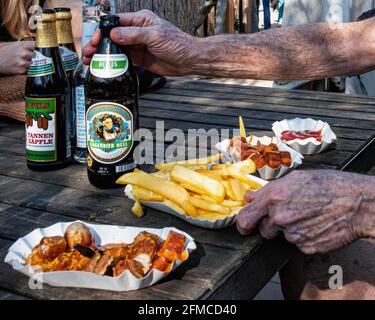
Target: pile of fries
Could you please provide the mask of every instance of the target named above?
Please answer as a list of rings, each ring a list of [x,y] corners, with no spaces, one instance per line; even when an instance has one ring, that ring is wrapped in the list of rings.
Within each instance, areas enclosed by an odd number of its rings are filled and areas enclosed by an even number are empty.
[[[208,170],[208,165],[222,159],[222,153],[209,157],[171,163],[156,164],[155,166],[159,171],[150,174],[137,169],[120,177],[117,181],[118,184],[130,184],[132,188],[132,195],[136,201],[132,209],[133,213],[141,218],[144,214],[141,203],[148,202],[159,202],[180,213],[194,218],[212,220],[222,219],[235,214],[245,205],[244,194],[249,191],[255,191],[263,187],[247,175],[256,172],[255,164],[249,159],[237,163],[213,164]]]

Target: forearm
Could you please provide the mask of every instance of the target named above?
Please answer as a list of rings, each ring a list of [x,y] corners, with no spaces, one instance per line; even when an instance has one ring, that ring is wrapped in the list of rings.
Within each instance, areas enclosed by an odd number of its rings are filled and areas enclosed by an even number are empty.
[[[353,217],[353,227],[360,238],[375,238],[375,176],[363,178],[362,183],[358,185],[359,187],[359,199],[357,208],[356,212]]]
[[[192,73],[208,76],[246,78],[270,80],[278,80],[321,79],[326,77],[354,75],[369,71],[375,67],[375,46],[372,32],[374,19],[361,22],[333,25],[325,23],[278,29],[246,35],[220,35],[197,40],[196,58],[192,62]]]

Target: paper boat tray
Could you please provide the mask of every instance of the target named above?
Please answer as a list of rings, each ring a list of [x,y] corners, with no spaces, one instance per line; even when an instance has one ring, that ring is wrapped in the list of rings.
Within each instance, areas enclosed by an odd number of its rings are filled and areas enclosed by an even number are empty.
[[[193,225],[204,228],[209,229],[222,229],[234,225],[236,218],[237,214],[230,215],[222,219],[212,220],[203,219],[190,217],[181,213],[176,211],[160,202],[140,202],[145,206],[177,217]],[[131,192],[132,190],[132,186],[128,184],[125,188],[125,195],[130,199],[135,200]],[[263,186],[267,184],[268,182],[257,177],[251,175],[251,179],[256,182],[257,182]]]
[[[136,278],[128,269],[118,277],[102,276],[87,272],[75,271],[37,272],[30,266],[23,265],[24,259],[40,241],[44,236],[63,236],[67,227],[73,222],[66,223],[60,222],[48,227],[35,230],[23,237],[18,239],[8,250],[5,262],[9,264],[16,270],[38,281],[57,287],[73,287],[97,289],[117,291],[127,291],[141,289],[153,285],[173,271],[185,261],[176,260],[169,272],[162,272],[153,268],[143,279]],[[90,230],[95,238],[96,244],[117,243],[131,243],[140,232],[145,231],[155,234],[165,240],[170,230],[173,230],[185,235],[187,239],[185,251],[188,250],[187,260],[191,252],[197,248],[193,238],[189,235],[177,229],[171,227],[160,229],[130,227],[122,226],[91,224],[83,222]]]

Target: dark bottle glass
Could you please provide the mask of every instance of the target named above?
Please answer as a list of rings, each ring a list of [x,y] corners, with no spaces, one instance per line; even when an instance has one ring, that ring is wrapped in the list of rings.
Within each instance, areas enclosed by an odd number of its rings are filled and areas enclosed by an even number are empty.
[[[56,23],[57,37],[63,64],[69,81],[70,86],[72,87],[73,78],[73,74],[76,67],[78,63],[78,57],[73,38],[72,28],[71,23],[72,17],[70,8],[55,8],[56,16]]]
[[[134,141],[134,132],[139,128],[138,115],[138,80],[137,75],[127,53],[114,43],[110,37],[111,29],[119,26],[119,17],[114,15],[101,16],[99,27],[101,31],[101,39],[96,53],[93,57],[85,80],[86,108],[87,148],[88,149],[87,162],[88,176],[90,183],[98,187],[105,188],[118,186],[115,182],[121,175],[134,169],[136,165],[133,155],[136,145]]]
[[[68,78],[71,91],[70,101],[69,124],[68,130],[70,137],[71,146],[74,144],[76,132],[75,133],[73,122],[73,79],[73,74],[78,62],[78,57],[74,43],[71,23],[72,17],[70,8],[60,7],[54,9],[56,13],[56,24],[57,38],[60,50],[63,66]]]
[[[51,170],[60,168],[68,165],[71,161],[71,152],[69,132],[70,91],[69,84],[62,62],[56,35],[56,20],[55,11],[50,9],[45,9],[37,21],[37,32],[35,49],[33,58],[29,68],[25,92],[25,103],[26,119],[25,123],[26,135],[26,152],[27,164],[30,169],[39,170]]]

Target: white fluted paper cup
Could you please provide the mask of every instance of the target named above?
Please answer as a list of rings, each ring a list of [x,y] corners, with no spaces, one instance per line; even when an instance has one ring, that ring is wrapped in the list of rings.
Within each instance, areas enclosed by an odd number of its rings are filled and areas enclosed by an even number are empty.
[[[324,151],[338,139],[335,134],[330,127],[329,124],[320,120],[316,120],[309,118],[304,119],[300,118],[294,118],[294,119],[278,121],[273,124],[272,129],[275,134],[276,138],[289,146],[298,152],[305,155],[311,155],[320,153]],[[318,141],[314,138],[301,139],[297,139],[286,141],[281,140],[282,131],[283,132],[288,130],[293,131],[302,131],[306,130],[317,131],[322,130],[322,141]]]

